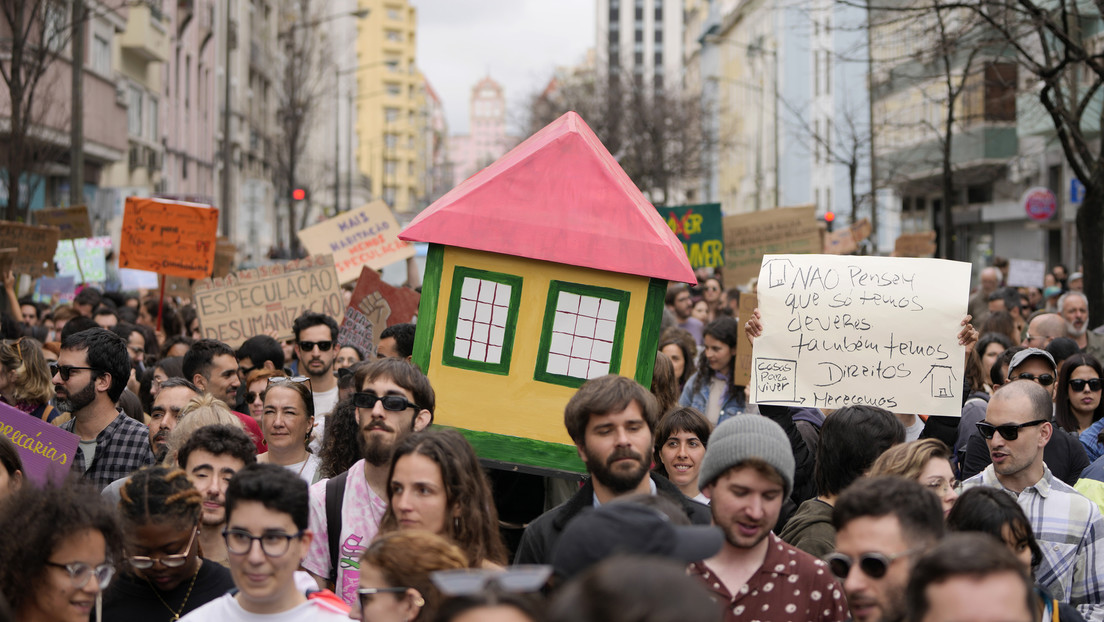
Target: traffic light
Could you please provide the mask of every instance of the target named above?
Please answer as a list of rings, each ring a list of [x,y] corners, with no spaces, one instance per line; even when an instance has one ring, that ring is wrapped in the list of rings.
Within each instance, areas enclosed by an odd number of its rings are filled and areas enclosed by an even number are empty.
[[[306,195],[306,191],[301,188],[295,188],[292,193],[292,198],[297,201],[301,201],[305,199]]]
[[[835,214],[831,211],[827,211],[824,215],[824,219],[828,232],[832,232],[835,218]]]

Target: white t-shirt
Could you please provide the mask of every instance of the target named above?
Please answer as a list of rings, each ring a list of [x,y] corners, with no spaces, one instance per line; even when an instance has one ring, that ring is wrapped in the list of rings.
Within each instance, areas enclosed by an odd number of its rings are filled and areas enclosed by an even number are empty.
[[[313,453],[309,453],[304,465],[303,461],[288,465],[284,467],[297,475],[309,485],[315,484],[317,473],[321,463],[320,457]]]
[[[368,486],[364,473],[365,461],[361,460],[349,468],[342,507],[342,527],[340,535],[340,558],[338,562],[338,574],[335,592],[350,606],[354,603],[359,583],[359,555],[376,536],[387,506],[386,499],[379,496]],[[326,514],[326,485],[329,480],[321,480],[310,488],[310,528],[314,535],[306,557],[301,564],[303,568],[321,577],[328,577],[331,569]]]
[[[309,445],[315,455],[320,453],[322,439],[324,434],[325,425],[328,418],[337,403],[339,395],[339,389],[336,383],[333,389],[326,391],[313,393],[314,411],[315,415],[314,419],[313,438]]]
[[[226,594],[185,615],[180,622],[308,622],[316,621],[329,622],[348,621],[348,613],[336,607],[334,603],[328,602],[323,599],[310,599],[290,610],[274,614],[254,614],[243,609],[232,594]]]

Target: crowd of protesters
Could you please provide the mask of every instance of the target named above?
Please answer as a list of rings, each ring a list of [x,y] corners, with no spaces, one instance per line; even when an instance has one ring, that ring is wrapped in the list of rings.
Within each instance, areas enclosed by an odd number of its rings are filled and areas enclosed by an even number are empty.
[[[751,404],[735,373],[737,341],[759,337],[771,317],[738,317],[740,288],[725,288],[720,270],[668,289],[650,388],[615,374],[587,380],[565,405],[562,422],[588,473],[582,480],[487,470],[462,432],[433,424],[437,400],[432,380],[411,362],[417,326],[391,325],[372,346],[346,344],[334,317],[308,312],[295,319],[292,340],[256,334],[236,348],[203,336],[197,314],[187,301],[83,288],[72,303],[52,306],[17,299],[7,278],[7,312],[0,317],[0,401],[80,439],[68,480],[40,485],[28,477],[16,446],[0,436],[0,621],[233,620],[501,621],[850,620],[861,622],[988,620],[1007,622],[1104,620],[1104,367],[1104,331],[1093,331],[1079,273],[1055,267],[1043,288],[1009,288],[1005,260],[981,271],[958,336],[966,366],[961,417],[902,415],[865,405],[831,411]]]

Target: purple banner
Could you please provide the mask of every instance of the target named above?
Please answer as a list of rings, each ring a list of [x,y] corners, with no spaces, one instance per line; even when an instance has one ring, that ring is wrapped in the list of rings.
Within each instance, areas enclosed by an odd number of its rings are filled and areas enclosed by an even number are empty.
[[[11,406],[0,402],[0,433],[15,445],[22,461],[24,476],[39,487],[49,481],[59,483],[68,475],[79,444],[78,437],[51,424],[26,414]]]

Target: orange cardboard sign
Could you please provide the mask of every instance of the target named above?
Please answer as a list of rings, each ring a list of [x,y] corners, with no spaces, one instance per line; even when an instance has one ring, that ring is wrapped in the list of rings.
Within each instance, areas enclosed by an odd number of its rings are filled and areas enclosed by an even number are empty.
[[[197,279],[211,276],[213,270],[218,224],[218,209],[209,206],[158,199],[128,197],[126,201],[119,250],[119,267],[157,272],[161,274]]]

